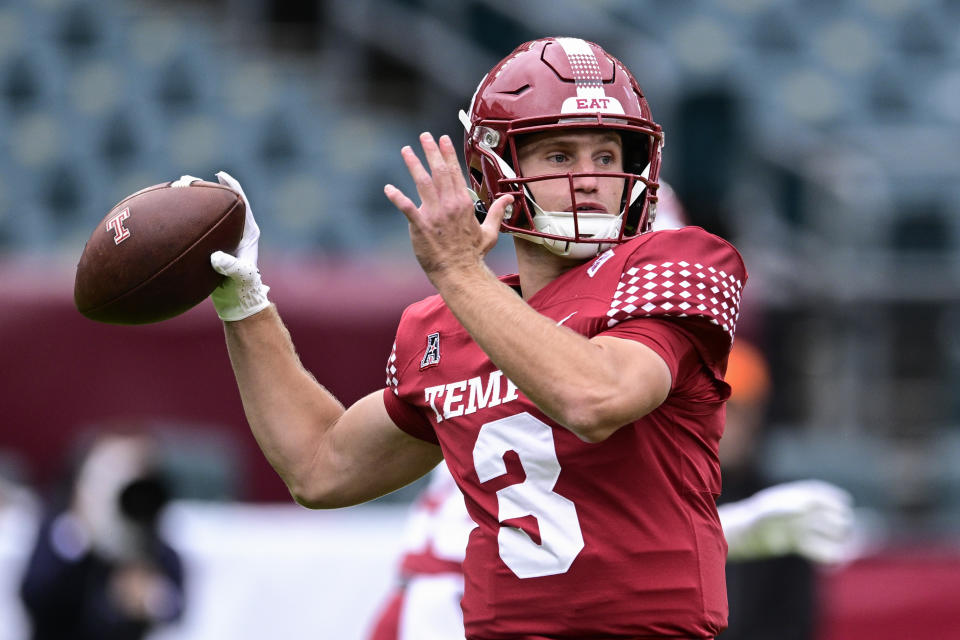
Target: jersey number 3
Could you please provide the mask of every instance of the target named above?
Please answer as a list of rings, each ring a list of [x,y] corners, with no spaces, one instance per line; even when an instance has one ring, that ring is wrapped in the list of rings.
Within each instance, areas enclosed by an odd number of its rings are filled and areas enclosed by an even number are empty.
[[[551,427],[524,411],[519,414],[482,425],[473,453],[474,463],[480,482],[486,482],[507,472],[503,456],[508,451],[514,451],[522,463],[526,476],[523,482],[505,487],[497,492],[500,522],[531,515],[537,519],[542,544],[537,544],[527,533],[516,527],[501,526],[498,537],[499,554],[505,564],[520,578],[531,578],[565,573],[584,546],[582,534],[575,504],[552,490],[561,474]]]

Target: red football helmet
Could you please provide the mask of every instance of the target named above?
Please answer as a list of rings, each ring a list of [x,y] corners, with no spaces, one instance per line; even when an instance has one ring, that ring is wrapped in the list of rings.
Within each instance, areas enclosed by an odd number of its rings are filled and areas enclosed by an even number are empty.
[[[663,136],[661,127],[652,120],[650,110],[638,83],[622,63],[594,43],[575,38],[548,38],[526,42],[495,66],[481,81],[471,102],[469,113],[459,113],[465,128],[465,157],[479,210],[489,207],[498,196],[509,193],[514,199],[500,229],[542,244],[555,253],[584,259],[648,230],[655,210]],[[566,173],[573,201],[570,211],[559,212],[543,211],[533,199],[526,185],[539,180],[557,179],[557,175],[522,176],[518,168],[517,139],[530,133],[594,128],[619,132],[623,144],[624,172],[596,174]],[[622,210],[616,215],[577,211],[573,178],[594,175],[624,179]]]

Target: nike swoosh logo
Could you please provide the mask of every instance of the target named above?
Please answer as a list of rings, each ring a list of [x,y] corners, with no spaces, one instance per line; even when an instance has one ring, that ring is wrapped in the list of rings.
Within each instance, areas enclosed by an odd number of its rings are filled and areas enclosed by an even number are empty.
[[[556,323],[558,327],[562,325],[570,318],[578,312],[576,311],[575,311]]]

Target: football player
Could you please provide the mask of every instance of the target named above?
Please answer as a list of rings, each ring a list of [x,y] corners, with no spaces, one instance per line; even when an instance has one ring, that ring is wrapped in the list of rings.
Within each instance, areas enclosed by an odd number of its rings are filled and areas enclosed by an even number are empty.
[[[346,409],[305,370],[256,270],[258,231],[251,215],[236,257],[219,252],[210,257],[215,269],[229,278],[211,297],[225,326],[227,344],[249,423],[260,445],[299,503],[316,509],[356,504],[396,490],[445,460],[474,522],[464,561],[463,620],[468,638],[712,638],[727,625],[723,568],[726,548],[714,499],[721,489],[717,449],[729,387],[722,381],[747,275],[741,257],[729,243],[696,227],[649,233],[656,205],[663,136],[634,77],[622,63],[595,44],[576,38],[544,38],[521,45],[486,74],[464,115],[467,181],[450,137],[419,136],[425,164],[410,146],[401,151],[421,204],[390,184],[384,193],[407,218],[415,256],[439,294],[409,306],[401,319],[387,365],[387,385]],[[498,278],[483,263],[501,231],[513,236],[519,273]],[[223,173],[219,179],[243,194],[237,182]]]
[[[475,524],[468,517],[462,495],[442,462],[430,475],[430,482],[411,506],[404,538],[404,549],[398,563],[398,583],[381,607],[370,628],[368,640],[451,640],[464,637],[460,603],[463,593],[462,561],[469,534]],[[765,488],[746,499],[721,504],[718,509],[728,547],[728,572],[731,563],[796,555],[812,563],[834,565],[852,559],[854,553],[853,528],[853,496],[840,487],[820,480],[801,480]],[[739,338],[731,350],[725,378],[732,388],[728,406],[736,399],[739,404],[757,394],[762,376],[755,373],[756,348]],[[687,224],[685,211],[669,184],[661,179],[654,230],[677,229]],[[720,449],[722,467],[727,468],[723,458],[729,435],[730,410]],[[734,443],[742,438],[737,429],[734,433]],[[785,620],[784,625],[796,624],[796,620]]]

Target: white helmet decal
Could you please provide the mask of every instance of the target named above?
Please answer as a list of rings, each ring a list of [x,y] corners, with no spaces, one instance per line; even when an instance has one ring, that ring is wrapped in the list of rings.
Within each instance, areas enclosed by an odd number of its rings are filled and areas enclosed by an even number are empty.
[[[559,113],[594,113],[598,112],[624,114],[623,107],[616,98],[608,97],[605,92],[599,63],[593,50],[585,40],[565,37],[556,39],[566,53],[575,81],[577,96],[565,98]]]

